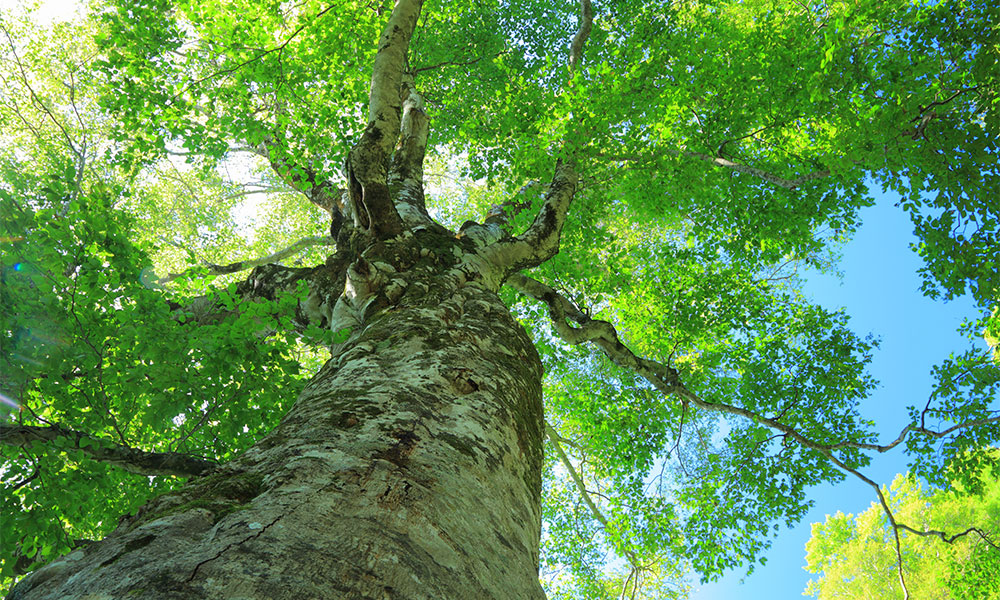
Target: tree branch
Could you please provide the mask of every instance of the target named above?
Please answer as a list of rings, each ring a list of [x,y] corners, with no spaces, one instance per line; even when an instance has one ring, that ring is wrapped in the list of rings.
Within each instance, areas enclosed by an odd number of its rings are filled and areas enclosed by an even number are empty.
[[[415,75],[419,73],[447,66],[468,66],[479,62],[487,58],[497,58],[510,52],[510,50],[505,50],[493,55],[480,57],[466,61],[459,62],[453,61],[445,61],[432,65],[411,69],[408,73]]]
[[[202,271],[207,268],[209,274],[214,275],[228,274],[258,267],[267,264],[276,263],[309,247],[317,245],[324,245],[328,246],[335,245],[335,240],[325,236],[315,236],[300,239],[288,247],[266,256],[256,259],[238,261],[225,265],[207,264],[201,267],[194,267],[179,273],[173,273],[158,279],[157,283],[162,284],[170,282],[187,275]]]
[[[482,224],[472,221],[466,221],[459,229],[460,236],[471,239],[480,248],[494,244],[499,241],[511,242],[513,238],[509,233],[511,219],[524,210],[530,208],[532,203],[527,197],[528,193],[536,187],[540,187],[538,181],[531,181],[525,185],[516,193],[514,197],[499,204],[493,205]]]
[[[484,222],[488,224],[496,224],[504,228],[510,227],[510,221],[524,210],[530,208],[531,204],[531,200],[528,196],[535,189],[541,187],[540,182],[536,180],[532,180],[521,187],[513,197],[499,204],[491,206],[490,210]]]
[[[268,49],[257,49],[258,53],[254,56],[232,67],[218,70],[188,83],[179,91],[173,95],[172,100],[175,100],[191,88],[204,82],[213,79],[222,75],[227,75],[233,73],[271,53],[278,52],[279,56],[291,41],[309,25],[337,6],[337,4],[332,4],[320,11],[294,31],[281,43]]]
[[[553,446],[560,461],[566,469],[582,497],[596,520],[606,529],[608,524],[607,519],[593,501],[581,477],[577,472],[565,452],[562,448],[560,442],[561,438],[547,422],[545,428],[546,434]]]
[[[423,0],[397,0],[379,41],[379,49],[373,62],[368,111],[368,123],[361,138],[348,154],[346,169],[349,183],[348,192],[354,215],[356,225],[371,231],[381,240],[402,233],[403,225],[388,189],[388,162],[399,137],[402,109],[400,93],[406,53],[421,10]]]
[[[987,534],[981,529],[977,527],[971,527],[959,533],[950,535],[948,533],[938,530],[927,530],[921,531],[904,524],[897,524],[898,528],[918,536],[927,537],[936,537],[946,543],[951,544],[961,538],[974,533],[978,535],[985,543],[994,548],[1000,550],[1000,546],[991,540]]]
[[[693,151],[684,151],[673,148],[661,148],[657,150],[673,156],[693,158],[713,165],[717,167],[724,168],[756,177],[782,188],[794,190],[809,182],[830,176],[830,171],[826,169],[805,174],[793,179],[783,178],[764,169],[734,162],[724,158]],[[598,155],[606,159],[626,161],[642,161],[647,159],[637,156],[601,153]]]
[[[571,43],[569,61],[569,66],[571,71],[576,69],[579,65],[582,59],[582,53],[583,47],[591,32],[593,20],[593,12],[591,0],[581,0],[580,5],[581,11],[579,21],[579,27]]]
[[[611,323],[593,319],[552,288],[536,280],[527,277],[518,272],[509,276],[505,283],[526,295],[542,301],[547,305],[558,335],[568,343],[577,344],[587,341],[599,347],[612,362],[626,369],[633,371],[647,379],[660,391],[666,394],[673,395],[681,384],[676,370],[668,366],[637,356],[619,340],[616,330]],[[567,323],[567,319],[574,321],[579,326],[575,327]]]
[[[765,170],[747,165],[736,163],[721,157],[715,157],[701,153],[690,151],[679,152],[674,150],[668,152],[680,154],[698,159],[711,164],[738,172],[748,174],[781,187],[793,190],[810,181],[827,177],[831,174],[829,170],[823,170],[803,175],[795,179],[784,179]]]
[[[545,195],[544,202],[533,222],[523,234],[509,241],[505,240],[495,244],[495,255],[492,260],[511,272],[539,265],[558,253],[560,236],[572,200],[575,195],[579,178],[576,168],[576,144],[570,142],[569,136],[562,143],[562,158],[557,160],[552,180]],[[582,59],[583,47],[592,29],[593,15],[591,0],[581,0],[580,5],[579,27],[571,43],[569,59],[569,65],[571,73],[577,70]]]
[[[389,187],[398,189],[395,194],[395,206],[405,224],[412,227],[421,224],[431,224],[431,219],[426,210],[423,183],[423,166],[429,130],[429,121],[424,108],[424,101],[411,80],[403,84],[403,99],[399,139],[392,158],[387,180]]]
[[[266,159],[279,177],[286,183],[306,196],[308,200],[331,215],[331,238],[335,239],[349,214],[342,199],[346,190],[335,185],[326,178],[321,178],[314,169],[293,164],[281,156],[275,147],[273,140],[267,140],[249,151]]]
[[[82,182],[86,166],[87,150],[86,135],[83,133],[83,140],[79,147],[62,123],[36,93],[29,80],[27,72],[16,50],[16,46],[7,28],[0,24],[0,29],[7,39],[16,65],[20,74],[22,83],[28,91],[32,101],[52,122],[59,130],[66,141],[68,148],[76,158],[76,175],[73,181],[73,188],[70,198],[75,201],[79,196],[82,190]],[[70,102],[73,110],[76,114],[79,122],[79,115],[76,111],[75,101],[73,97],[73,88],[70,88]],[[29,127],[36,136],[40,138],[40,134],[30,124]],[[15,107],[15,111],[22,120],[27,124],[26,120]],[[68,207],[67,203],[60,214],[64,214]],[[84,124],[80,120],[81,127]]]
[[[38,96],[31,85],[26,71],[17,52],[15,43],[6,28],[0,23],[0,29],[4,34],[8,41],[14,61],[17,66],[21,76],[21,80],[28,92],[32,101],[41,111],[45,113],[53,123],[60,131],[65,139],[69,148],[79,160],[84,160],[74,141],[64,126]]]
[[[235,307],[227,308],[213,295],[198,296],[189,300],[184,305],[174,302],[168,303],[172,311],[184,317],[183,322],[194,326],[218,323],[230,315],[241,311],[241,302],[274,301],[283,293],[294,293],[304,280],[310,293],[293,308],[292,325],[297,332],[302,333],[311,325],[323,328],[330,327],[333,322],[333,307],[344,290],[347,262],[341,254],[333,254],[324,264],[309,268],[296,268],[270,263],[256,266],[244,280],[236,284],[235,293],[240,298]],[[274,333],[274,325],[261,321],[261,327],[253,334],[259,337],[266,337]]]
[[[552,444],[561,463],[566,469],[585,503],[588,507],[596,520],[600,523],[603,529],[608,530],[608,520],[593,500],[584,482],[560,444],[561,436],[546,422],[545,427],[546,435]],[[635,572],[641,569],[640,562],[633,552],[623,547],[623,553]]]
[[[619,341],[615,327],[608,322],[591,318],[552,288],[538,281],[517,273],[508,277],[506,283],[526,295],[542,301],[547,304],[557,334],[566,342],[574,345],[586,342],[594,343],[616,364],[639,374],[663,393],[674,395],[701,409],[743,417],[787,435],[804,446],[820,452],[828,452],[848,448],[886,452],[903,442],[907,434],[911,432],[941,438],[962,429],[1000,422],[1000,416],[963,422],[941,431],[910,425],[905,426],[897,438],[889,444],[881,445],[855,441],[847,441],[830,444],[822,444],[806,438],[796,430],[776,419],[767,417],[737,406],[703,400],[685,388],[673,368],[636,355]],[[567,318],[577,323],[578,327],[571,326],[566,322]]]
[[[621,343],[612,324],[605,321],[594,320],[549,286],[518,273],[510,276],[506,283],[525,294],[542,301],[547,305],[557,334],[567,343],[578,344],[586,341],[596,344],[614,363],[640,375],[662,393],[679,397],[684,408],[689,404],[707,411],[719,412],[739,416],[782,433],[802,446],[818,452],[843,471],[856,477],[874,489],[893,529],[896,549],[899,580],[905,599],[909,598],[902,566],[902,555],[898,531],[902,529],[920,535],[935,536],[949,543],[973,531],[992,544],[979,529],[973,528],[962,533],[950,536],[943,532],[934,530],[923,532],[896,521],[879,485],[834,455],[834,451],[843,448],[855,448],[885,452],[901,443],[910,431],[941,438],[961,429],[1000,421],[1000,417],[964,422],[942,431],[933,431],[922,427],[906,426],[895,441],[883,446],[852,441],[824,445],[806,437],[793,427],[741,407],[715,402],[707,402],[686,388],[680,381],[677,372],[668,366],[637,356]],[[574,321],[580,326],[574,327],[566,323],[567,318]]]
[[[117,444],[76,431],[58,426],[32,426],[8,424],[0,424],[0,443],[18,447],[25,447],[35,442],[51,443],[61,439],[67,448],[78,450],[95,460],[113,465],[133,473],[145,475],[202,476],[211,472],[219,466],[216,462],[184,454],[170,452],[166,453],[145,451]]]
[[[512,270],[518,270],[539,265],[558,253],[561,231],[567,217],[569,207],[577,190],[578,178],[574,159],[557,160],[553,177],[545,194],[543,203],[533,222],[525,232],[508,242],[501,242],[498,249],[504,252],[502,262]]]

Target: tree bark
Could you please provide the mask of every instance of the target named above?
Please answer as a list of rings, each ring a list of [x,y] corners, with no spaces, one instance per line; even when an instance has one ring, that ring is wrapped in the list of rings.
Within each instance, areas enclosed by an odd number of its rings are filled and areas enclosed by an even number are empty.
[[[83,547],[27,576],[11,592],[9,599],[119,598],[170,599],[481,598],[544,599],[538,579],[542,445],[541,363],[531,341],[496,295],[496,277],[467,240],[423,231],[371,245],[346,269],[344,295],[326,300],[334,330],[349,322],[351,334],[308,385],[279,426],[236,460],[170,494],[159,497],[123,520],[105,540]]]

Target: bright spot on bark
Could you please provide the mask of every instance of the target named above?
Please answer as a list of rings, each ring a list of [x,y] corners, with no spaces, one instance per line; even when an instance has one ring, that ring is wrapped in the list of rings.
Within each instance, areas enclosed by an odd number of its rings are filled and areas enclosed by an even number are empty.
[[[248,525],[249,529],[254,530],[262,529],[263,527],[262,523],[257,522],[253,522]]]

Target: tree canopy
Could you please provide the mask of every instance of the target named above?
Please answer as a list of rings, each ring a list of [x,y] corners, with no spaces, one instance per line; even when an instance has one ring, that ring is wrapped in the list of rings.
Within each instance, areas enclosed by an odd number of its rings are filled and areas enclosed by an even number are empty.
[[[981,494],[1000,434],[1000,370],[979,340],[1000,337],[1000,160],[1000,6],[983,0],[790,2],[776,0],[564,3],[525,0],[426,1],[402,62],[411,127],[425,127],[427,157],[412,176],[432,218],[461,238],[498,228],[509,238],[550,219],[561,227],[551,258],[511,270],[501,296],[532,336],[545,368],[546,452],[542,578],[552,599],[682,595],[686,573],[710,579],[734,568],[752,568],[779,530],[806,514],[809,486],[856,476],[870,485],[889,517],[894,545],[903,527],[917,528],[863,472],[872,454],[899,448],[908,454],[912,476],[962,494]],[[309,296],[304,284],[273,295],[257,293],[250,267],[321,264],[337,241],[341,208],[365,173],[352,149],[365,134],[380,33],[394,10],[390,3],[256,0],[94,0],[78,20],[40,26],[24,13],[1,12],[0,238],[3,425],[2,574],[8,581],[113,530],[119,516],[242,452],[277,424],[328,349],[349,332],[304,324],[300,313]],[[934,388],[910,408],[911,423],[901,432],[881,431],[857,412],[877,382],[865,370],[878,341],[850,329],[848,315],[816,305],[799,290],[803,269],[836,270],[836,250],[854,231],[874,185],[899,193],[918,235],[925,295],[945,300],[969,294],[978,308],[963,327],[970,347],[943,350]]]
[[[907,581],[912,596],[922,598],[974,598],[986,600],[1000,597],[1000,555],[988,541],[997,539],[997,525],[1000,521],[1000,487],[995,476],[988,475],[986,493],[982,496],[963,495],[960,490],[951,492],[927,490],[912,478],[899,474],[886,491],[897,518],[940,531],[948,530],[959,536],[952,544],[941,544],[939,539],[908,534],[904,538],[903,549]],[[891,549],[891,536],[882,508],[874,503],[871,508],[857,515],[838,513],[813,526],[813,536],[807,544],[807,569],[819,576],[808,584],[806,594],[819,598],[894,598],[898,596],[898,584],[894,573],[896,558]],[[981,523],[988,527],[985,538],[967,527],[970,522]]]

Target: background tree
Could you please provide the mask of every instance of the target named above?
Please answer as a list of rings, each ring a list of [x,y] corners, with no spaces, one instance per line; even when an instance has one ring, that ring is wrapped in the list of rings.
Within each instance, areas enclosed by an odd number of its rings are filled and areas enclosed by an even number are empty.
[[[987,486],[983,496],[966,495],[959,489],[951,492],[928,490],[911,478],[899,475],[886,492],[897,518],[934,530],[964,534],[952,544],[944,545],[935,537],[906,534],[903,538],[906,576],[910,591],[914,597],[934,599],[969,598],[991,599],[1000,597],[1000,579],[997,575],[1000,555],[996,550],[997,526],[1000,521],[1000,484],[994,476],[986,476]],[[813,536],[807,544],[808,571],[820,575],[807,586],[806,593],[817,598],[894,598],[898,596],[898,585],[895,573],[896,556],[892,549],[892,535],[881,507],[874,503],[871,508],[856,516],[841,513],[828,517],[825,523],[813,523]],[[971,522],[982,523],[991,528],[983,531],[987,538],[962,526]]]
[[[928,404],[912,408],[912,424],[884,445],[856,409],[875,383],[863,370],[876,344],[849,331],[846,316],[814,306],[797,291],[798,268],[830,266],[832,249],[854,229],[871,180],[902,193],[922,240],[927,294],[948,298],[970,292],[980,310],[965,326],[970,337],[999,328],[990,312],[998,296],[997,9],[986,4],[703,2],[561,6],[535,2],[345,4],[163,1],[96,2],[84,23],[35,33],[28,22],[4,13],[4,148],[2,155],[4,397],[16,409],[0,431],[5,448],[3,575],[30,573],[10,596],[38,598],[103,593],[152,597],[325,597],[541,597],[537,565],[553,598],[684,593],[678,577],[691,568],[706,579],[757,560],[777,530],[805,514],[808,485],[861,477],[889,509],[879,487],[861,473],[870,453],[906,446],[915,476],[977,494],[986,447],[998,439],[997,366],[977,347],[942,360]],[[240,231],[248,197],[266,197],[253,228]],[[889,514],[893,536],[910,524]]]

